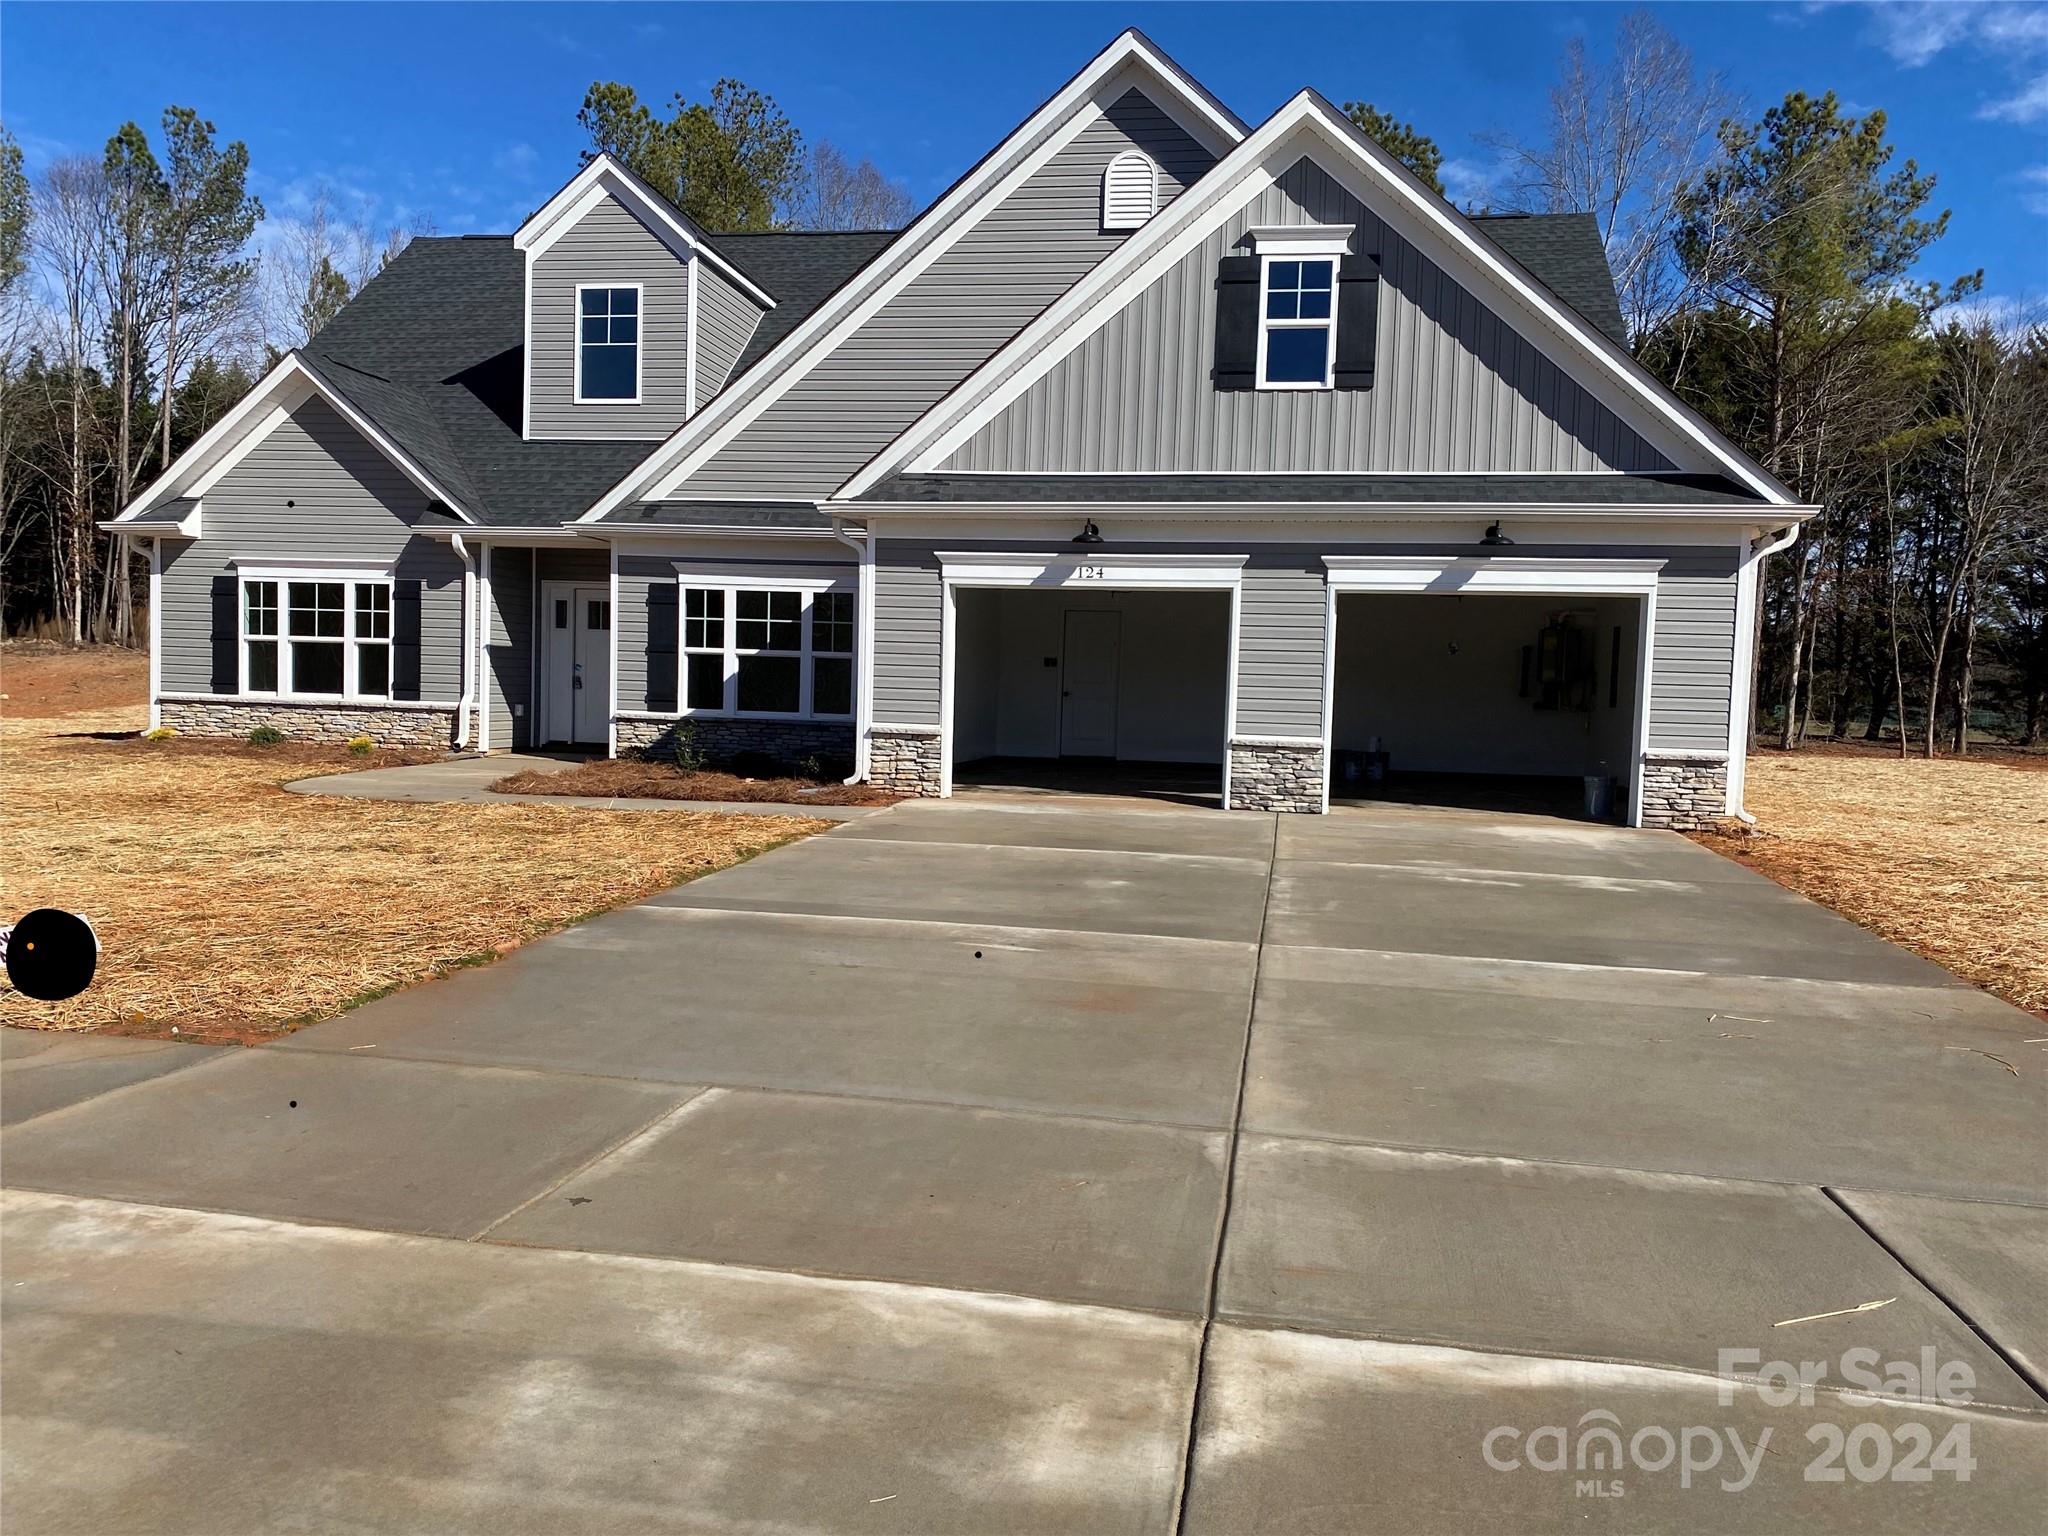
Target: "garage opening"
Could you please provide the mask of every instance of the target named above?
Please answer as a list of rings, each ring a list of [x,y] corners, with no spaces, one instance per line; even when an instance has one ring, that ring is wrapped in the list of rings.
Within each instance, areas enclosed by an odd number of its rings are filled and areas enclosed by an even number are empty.
[[[1331,796],[1333,803],[1385,800],[1626,822],[1637,741],[1640,599],[1633,596],[1339,593],[1337,600]]]
[[[1220,806],[1227,713],[1230,594],[1222,591],[989,588],[957,590],[954,627],[953,780],[956,790],[975,788],[1021,794],[1113,794]]]

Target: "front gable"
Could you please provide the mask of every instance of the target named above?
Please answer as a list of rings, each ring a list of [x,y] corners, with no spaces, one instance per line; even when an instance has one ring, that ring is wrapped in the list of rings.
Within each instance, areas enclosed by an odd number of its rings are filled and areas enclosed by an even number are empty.
[[[1526,336],[1347,190],[1311,156],[1305,156],[1214,225],[1175,265],[1102,319],[1073,350],[933,467],[940,472],[1145,473],[1535,473],[1668,471],[1676,466]],[[1289,225],[1351,229],[1350,251],[1379,258],[1377,361],[1370,388],[1301,390],[1220,389],[1214,381],[1219,263],[1253,249],[1252,230]]]
[[[1305,90],[1242,142],[1196,187],[1148,224],[835,492],[834,500],[859,500],[890,476],[1019,466],[1023,473],[1123,471],[1369,473],[1657,472],[1726,475],[1773,505],[1791,505],[1791,493],[1656,380],[1601,328],[1560,301],[1475,224],[1422,184],[1322,98]],[[1341,276],[1333,377],[1314,383],[1254,377],[1241,351],[1243,324],[1226,327],[1228,360],[1215,349],[1217,306],[1252,273],[1252,296],[1264,304],[1258,258],[1243,256],[1247,236],[1335,259]],[[1345,356],[1354,311],[1378,331],[1370,357]],[[1256,313],[1237,299],[1226,314],[1234,323]],[[1360,289],[1378,290],[1370,305],[1356,306]]]

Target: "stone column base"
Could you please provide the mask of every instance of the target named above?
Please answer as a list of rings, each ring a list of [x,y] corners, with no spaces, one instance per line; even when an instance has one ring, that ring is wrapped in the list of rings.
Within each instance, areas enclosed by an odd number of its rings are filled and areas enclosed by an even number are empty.
[[[1324,748],[1321,744],[1258,738],[1236,738],[1230,743],[1229,804],[1232,809],[1320,813],[1323,809]]]
[[[160,699],[158,703],[160,723],[184,736],[245,738],[251,731],[268,725],[291,740],[316,743],[342,743],[365,736],[380,746],[448,750],[454,741],[456,712],[451,709],[399,704],[388,706],[261,701]]]
[[[1650,752],[1643,757],[1641,826],[1685,831],[1695,829],[1727,816],[1728,765],[1725,759],[1666,755]]]
[[[911,796],[938,797],[943,791],[943,741],[936,728],[877,725],[870,728],[867,781],[878,788]]]

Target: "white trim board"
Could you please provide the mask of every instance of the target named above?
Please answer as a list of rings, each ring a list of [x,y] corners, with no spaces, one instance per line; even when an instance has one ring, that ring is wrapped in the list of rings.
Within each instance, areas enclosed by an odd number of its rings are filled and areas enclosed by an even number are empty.
[[[1639,595],[1655,592],[1665,559],[1498,558],[1331,554],[1323,556],[1328,586],[1339,592],[1434,594]]]
[[[723,390],[589,508],[579,521],[594,522],[629,501],[657,499],[694,472],[957,241],[1127,90],[1136,87],[1163,106],[1179,108],[1174,120],[1209,151],[1222,156],[1242,140],[1246,127],[1136,30],[1127,30],[1078,72],[898,236],[894,242],[793,329],[732,388]]]
[[[1315,92],[1305,90],[1290,100],[1196,184],[1109,256],[843,485],[834,497],[854,498],[896,470],[933,470],[1093,332],[1083,317],[1106,320],[1165,274],[1223,221],[1275,182],[1304,154],[1316,155],[1318,166],[1469,291],[1501,298],[1500,309],[1534,322],[1531,341],[1553,340],[1588,367],[1572,370],[1572,378],[1678,463],[1704,455],[1774,505],[1794,502],[1790,492],[1657,382],[1625,350],[1559,301],[1446,201],[1430,192]]]

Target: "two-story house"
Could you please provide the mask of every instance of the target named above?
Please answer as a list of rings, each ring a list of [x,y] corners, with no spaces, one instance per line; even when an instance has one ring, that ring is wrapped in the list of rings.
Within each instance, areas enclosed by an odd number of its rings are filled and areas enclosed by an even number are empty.
[[[658,746],[686,722],[698,748],[844,760],[859,777],[918,794],[950,794],[956,769],[986,759],[1181,764],[1212,776],[1225,806],[1320,811],[1372,750],[1400,770],[1613,777],[1633,823],[1676,826],[1739,808],[1758,555],[1791,539],[1807,509],[1628,355],[1611,278],[1590,216],[1469,217],[1431,192],[1313,92],[1251,128],[1135,31],[1117,38],[901,232],[708,234],[620,165],[598,157],[509,237],[419,239],[112,523],[151,555],[152,720],[191,733],[241,734],[266,722],[295,735],[502,749],[570,743],[621,751]]]

